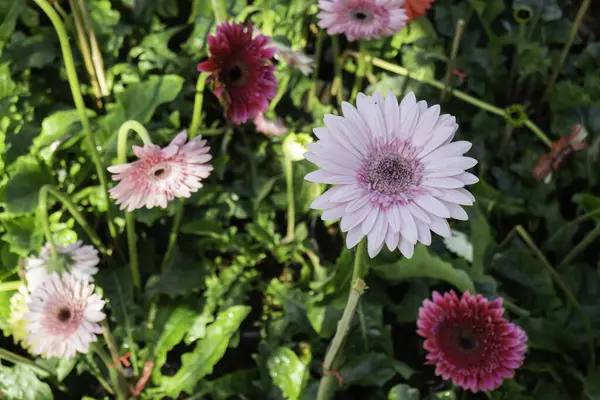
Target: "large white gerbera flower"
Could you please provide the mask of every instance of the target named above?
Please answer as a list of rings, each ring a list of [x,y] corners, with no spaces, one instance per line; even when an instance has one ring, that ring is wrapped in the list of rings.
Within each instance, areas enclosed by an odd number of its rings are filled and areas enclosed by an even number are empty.
[[[96,334],[103,333],[98,323],[105,319],[105,314],[101,311],[105,303],[94,291],[93,285],[68,273],[61,275],[53,273],[31,294],[31,298],[28,304],[29,311],[22,318],[30,323],[25,327],[29,333],[27,340],[33,354],[41,354],[48,357],[72,358],[77,352],[88,353],[89,345],[97,340]]]
[[[458,126],[451,115],[440,115],[440,107],[436,105],[428,107],[425,101],[418,102],[411,92],[399,103],[391,93],[384,99],[377,91],[373,96],[357,95],[357,109],[346,102],[342,104],[343,116],[326,115],[324,120],[326,127],[313,130],[319,140],[307,146],[306,158],[321,168],[308,174],[305,179],[309,181],[335,185],[312,203],[311,208],[323,210],[322,220],[333,220],[341,218],[341,230],[347,233],[347,248],[353,248],[365,235],[368,239],[368,254],[375,258],[385,243],[390,250],[398,248],[406,258],[411,258],[417,241],[427,245],[431,243],[430,230],[444,237],[451,235],[446,218],[465,220],[469,217],[460,205],[472,205],[475,199],[463,186],[478,182],[477,177],[464,171],[478,164],[476,160],[461,156],[470,149],[471,143],[464,141],[451,143]]]
[[[57,256],[56,260],[52,259],[51,245],[47,242],[40,252],[39,257],[30,257],[25,260],[25,274],[29,290],[33,291],[53,272],[57,272],[65,270],[81,278],[89,281],[93,281],[93,275],[98,272],[97,265],[100,261],[97,250],[92,245],[83,245],[81,240],[67,246],[56,246]]]

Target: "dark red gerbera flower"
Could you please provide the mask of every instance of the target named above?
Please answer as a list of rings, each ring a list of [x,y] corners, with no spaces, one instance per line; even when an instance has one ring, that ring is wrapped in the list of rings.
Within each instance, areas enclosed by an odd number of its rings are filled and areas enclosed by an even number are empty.
[[[493,390],[500,386],[503,380],[514,376],[514,370],[522,365],[526,348],[527,336],[521,328],[503,318],[502,297],[490,302],[479,294],[475,295],[465,292],[460,299],[452,290],[442,296],[437,292],[433,292],[433,301],[427,299],[419,310],[418,328],[417,333],[425,338],[424,347],[429,353],[427,357],[427,364],[432,364],[436,366],[435,374],[446,379],[451,379],[456,385],[474,392],[481,390]]]
[[[275,97],[277,90],[277,84],[274,72],[275,68],[270,61],[277,49],[265,47],[271,39],[261,34],[253,38],[253,29],[251,23],[247,28],[242,24],[226,22],[216,27],[216,35],[209,35],[208,40],[210,59],[198,64],[198,71],[211,73],[209,80],[213,82],[215,93],[225,108],[225,114],[234,124],[240,124],[257,116],[268,108],[269,101]]]

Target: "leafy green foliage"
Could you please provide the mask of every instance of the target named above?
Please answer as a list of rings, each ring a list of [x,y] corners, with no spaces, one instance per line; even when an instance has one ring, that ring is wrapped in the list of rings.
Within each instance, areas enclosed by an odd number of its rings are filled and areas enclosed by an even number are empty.
[[[36,399],[45,400],[50,400],[54,399],[50,386],[38,379],[32,370],[25,366],[19,365],[11,367],[0,365],[0,390],[3,394],[3,398],[11,400]]]

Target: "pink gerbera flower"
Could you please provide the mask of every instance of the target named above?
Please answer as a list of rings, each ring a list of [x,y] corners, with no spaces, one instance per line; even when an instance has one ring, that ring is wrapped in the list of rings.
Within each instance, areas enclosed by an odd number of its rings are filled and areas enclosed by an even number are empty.
[[[321,11],[318,15],[320,28],[326,29],[329,34],[344,33],[350,41],[361,39],[377,39],[395,34],[404,28],[408,19],[404,5],[404,0],[319,0],[319,7]]]
[[[215,86],[215,93],[219,98],[225,109],[226,116],[235,124],[241,124],[253,118],[268,108],[269,101],[275,97],[277,89],[277,83],[274,73],[275,67],[269,62],[276,52],[276,48],[267,48],[270,38],[260,34],[253,38],[253,29],[251,24],[246,28],[241,24],[226,22],[216,27],[216,35],[207,37],[210,53],[210,59],[198,65],[198,71],[211,73],[209,80],[213,81]]]
[[[455,385],[474,392],[481,390],[493,390],[500,386],[505,378],[513,378],[515,370],[523,364],[526,347],[527,336],[521,328],[503,318],[502,297],[490,302],[479,294],[475,295],[465,292],[459,300],[453,290],[442,297],[438,292],[433,292],[433,301],[426,300],[419,311],[418,328],[417,333],[426,339],[423,347],[429,352],[426,363],[436,365],[436,375],[452,380]]]
[[[277,120],[271,120],[266,118],[262,112],[258,116],[253,119],[255,126],[257,131],[269,135],[279,136],[284,134],[288,132],[288,130],[281,118],[277,118]]]
[[[346,242],[348,249],[353,247],[366,235],[368,239],[368,254],[374,258],[385,244],[392,251],[398,247],[405,257],[411,258],[417,241],[427,245],[431,244],[431,230],[444,237],[452,235],[446,218],[465,220],[469,217],[460,205],[472,205],[475,199],[463,186],[478,182],[477,177],[464,171],[476,165],[477,160],[462,156],[472,145],[465,141],[451,143],[458,126],[451,115],[440,115],[440,107],[436,105],[430,107],[423,101],[417,102],[413,93],[409,93],[400,104],[391,93],[384,99],[377,91],[373,96],[357,95],[357,109],[345,101],[342,106],[344,116],[326,115],[324,120],[326,127],[313,130],[320,140],[307,146],[306,159],[322,168],[307,175],[304,179],[314,182],[338,185],[326,192],[311,204],[312,208],[324,210],[322,220],[341,219],[341,230],[347,233]]]
[[[199,136],[186,143],[187,139],[187,132],[183,131],[175,137],[167,147],[163,148],[153,144],[144,145],[143,147],[133,146],[133,152],[140,159],[131,163],[112,166],[107,169],[113,174],[113,179],[120,182],[110,190],[111,197],[124,209],[131,211],[143,207],[150,208],[158,206],[166,209],[168,202],[177,197],[188,198],[202,186],[201,180],[209,176],[213,168],[211,164],[206,164],[212,157],[209,153],[210,147],[206,146],[206,141]]]

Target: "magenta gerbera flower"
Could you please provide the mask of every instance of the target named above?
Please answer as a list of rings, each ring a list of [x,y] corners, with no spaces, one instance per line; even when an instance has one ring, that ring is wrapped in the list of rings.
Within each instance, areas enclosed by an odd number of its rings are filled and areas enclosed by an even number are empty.
[[[275,67],[269,62],[276,52],[276,48],[267,48],[270,38],[260,34],[253,38],[253,29],[251,23],[247,28],[242,24],[226,22],[216,27],[216,35],[207,37],[210,53],[210,59],[198,65],[198,71],[211,73],[209,80],[213,82],[215,93],[225,108],[225,114],[234,124],[240,124],[255,117],[268,108],[269,101],[275,97],[277,90],[277,83],[274,73]]]
[[[503,318],[502,297],[490,302],[479,294],[475,295],[465,292],[459,300],[453,290],[441,296],[438,292],[433,292],[433,301],[426,300],[420,309],[417,324],[418,328],[417,333],[425,338],[424,347],[429,353],[427,357],[427,364],[432,364],[436,366],[435,374],[446,379],[451,379],[455,385],[474,392],[482,390],[493,390],[499,387],[505,378],[513,378],[515,369],[523,365],[527,336],[521,328]]]
[[[446,238],[452,234],[446,218],[467,220],[468,216],[461,205],[473,205],[474,197],[463,187],[478,181],[477,177],[465,171],[478,163],[475,159],[462,156],[472,145],[465,141],[451,142],[458,127],[455,118],[449,115],[440,115],[440,107],[436,105],[428,107],[426,102],[417,100],[411,92],[400,102],[390,93],[385,99],[376,91],[373,96],[357,95],[357,109],[348,103],[342,103],[343,116],[326,115],[324,119],[326,127],[313,129],[318,141],[307,146],[306,158],[321,168],[307,175],[305,179],[313,182],[336,185],[311,203],[312,208],[323,210],[322,220],[341,219],[341,231],[347,232],[346,243],[348,248],[354,247],[367,235],[368,254],[374,258],[385,244],[391,252],[398,248],[405,257],[411,258],[417,241],[427,245],[431,244],[431,230]]]
[[[328,34],[345,34],[350,41],[361,39],[377,39],[395,34],[405,27],[408,19],[403,0],[319,0],[318,4],[321,11],[318,15],[320,27],[327,30]]]
[[[112,166],[107,169],[113,174],[113,180],[120,182],[110,190],[111,197],[124,209],[131,211],[142,207],[151,208],[157,206],[166,208],[169,201],[175,198],[188,198],[202,186],[201,181],[210,175],[213,168],[208,162],[212,157],[209,153],[210,147],[206,146],[206,141],[199,136],[186,143],[187,139],[187,132],[183,131],[174,138],[169,145],[163,148],[153,144],[144,145],[143,147],[133,146],[134,154],[140,159],[131,163]]]

